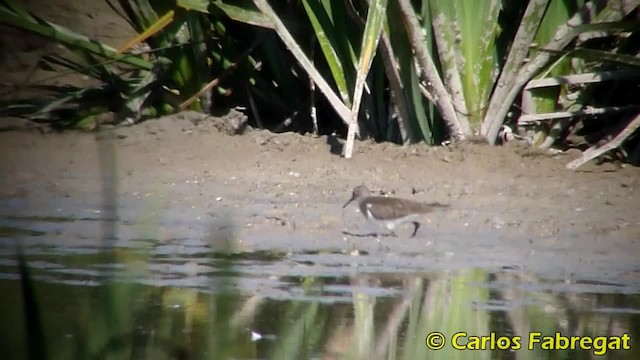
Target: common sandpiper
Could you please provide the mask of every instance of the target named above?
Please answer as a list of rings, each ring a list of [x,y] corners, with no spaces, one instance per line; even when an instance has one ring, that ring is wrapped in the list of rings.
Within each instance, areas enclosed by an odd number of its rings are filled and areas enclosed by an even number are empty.
[[[381,196],[372,196],[370,190],[363,185],[354,188],[351,199],[342,207],[345,208],[354,201],[357,201],[359,209],[363,216],[369,221],[377,225],[386,227],[390,231],[392,236],[396,236],[394,232],[397,226],[406,223],[413,223],[414,229],[411,238],[415,236],[420,226],[419,219],[424,215],[438,208],[444,208],[450,205],[435,203],[423,203],[406,199]]]

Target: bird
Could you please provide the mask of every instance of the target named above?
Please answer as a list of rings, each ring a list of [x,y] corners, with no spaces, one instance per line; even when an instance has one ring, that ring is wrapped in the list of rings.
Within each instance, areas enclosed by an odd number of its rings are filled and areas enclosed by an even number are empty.
[[[343,209],[353,202],[356,201],[363,216],[369,221],[377,225],[386,227],[390,231],[392,236],[396,236],[394,230],[400,225],[406,223],[412,223],[414,226],[414,230],[410,238],[415,236],[420,226],[418,219],[423,215],[429,213],[438,208],[446,208],[450,205],[437,203],[423,203],[406,199],[392,197],[376,196],[372,196],[370,191],[365,185],[360,185],[353,189],[351,200],[344,204]]]

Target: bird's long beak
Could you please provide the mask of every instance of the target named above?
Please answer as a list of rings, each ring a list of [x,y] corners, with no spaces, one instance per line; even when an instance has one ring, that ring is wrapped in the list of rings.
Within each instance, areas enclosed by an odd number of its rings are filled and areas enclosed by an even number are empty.
[[[345,204],[343,207],[343,209],[347,207],[349,204],[355,200],[355,196],[351,196],[353,197],[346,203]]]

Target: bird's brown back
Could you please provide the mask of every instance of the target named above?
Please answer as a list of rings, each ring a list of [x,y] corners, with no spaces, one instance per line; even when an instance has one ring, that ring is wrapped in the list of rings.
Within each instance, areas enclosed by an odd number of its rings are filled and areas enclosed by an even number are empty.
[[[380,220],[386,220],[400,218],[415,214],[425,214],[430,212],[437,208],[448,207],[449,205],[434,203],[423,203],[405,199],[377,196],[368,197],[361,202],[360,209],[363,213],[367,212],[367,203],[372,205],[368,209],[374,217]]]

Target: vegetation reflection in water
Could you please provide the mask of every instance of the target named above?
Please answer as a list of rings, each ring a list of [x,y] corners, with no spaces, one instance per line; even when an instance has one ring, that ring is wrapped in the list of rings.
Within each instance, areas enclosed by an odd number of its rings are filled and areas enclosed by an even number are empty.
[[[130,250],[119,250],[108,253],[106,261],[128,265],[107,279],[86,282],[92,286],[71,285],[42,277],[46,272],[32,269],[34,257],[26,256],[24,261],[16,263],[22,268],[20,282],[5,276],[0,285],[4,299],[1,303],[3,349],[14,358],[87,359],[151,358],[156,359],[264,358],[287,359],[323,358],[348,359],[389,359],[444,358],[587,359],[604,352],[606,358],[638,358],[639,314],[637,310],[640,303],[639,295],[548,292],[531,291],[527,285],[541,281],[516,271],[490,272],[478,269],[424,274],[357,274],[344,278],[303,277],[288,290],[291,297],[279,299],[263,295],[258,288],[253,295],[236,289],[235,282],[244,275],[233,268],[238,256],[211,255],[225,260],[218,271],[209,275],[210,288],[156,286],[140,284],[139,279],[148,276],[143,256]],[[557,333],[567,336],[608,337],[590,344],[592,349],[544,350],[542,342],[529,344],[529,337],[553,336]],[[445,343],[441,350],[428,349],[427,343],[437,347],[441,339],[427,336],[435,331],[443,334]],[[481,347],[485,350],[457,350],[454,343],[461,347]],[[612,347],[630,346],[629,350],[606,350],[607,343]],[[349,292],[348,296],[335,297],[337,289]],[[556,346],[563,346],[562,340],[553,339]],[[75,264],[84,262],[74,254]],[[97,256],[91,255],[88,262],[97,261]],[[489,336],[485,339],[477,339],[472,336]],[[378,289],[393,289],[389,293]],[[616,335],[621,342],[616,345]]]

